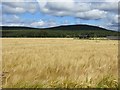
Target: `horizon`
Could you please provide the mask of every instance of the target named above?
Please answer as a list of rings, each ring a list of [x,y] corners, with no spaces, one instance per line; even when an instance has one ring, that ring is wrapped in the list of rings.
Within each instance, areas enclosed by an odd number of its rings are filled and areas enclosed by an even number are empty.
[[[2,4],[0,5],[2,8],[2,17],[0,20],[2,22],[0,26],[20,26],[38,28],[45,28],[61,26],[66,25],[80,25],[78,24],[85,25],[89,25],[96,26],[107,29],[112,30],[118,31],[118,0],[113,0],[116,2],[110,1],[112,2],[108,2],[108,0],[102,0],[102,2],[91,2],[93,1],[87,2],[83,2],[75,0],[63,1],[64,0],[60,1],[52,0],[52,2],[45,0],[44,2],[40,0],[36,0],[29,2],[25,2],[25,0],[20,1],[20,0],[15,1],[17,2],[8,2],[2,1]],[[67,5],[68,4],[70,5]],[[80,7],[82,8],[79,8]]]
[[[8,26],[10,25],[6,26],[0,26],[1,27],[19,27],[17,28],[21,27],[19,28],[24,27],[22,28],[26,27],[24,28],[29,28],[42,29],[52,28],[65,26],[77,26],[82,25],[95,27],[102,28],[107,30],[111,30],[109,29],[107,29],[103,27],[99,26],[92,25],[86,24],[75,24],[71,25],[62,25],[50,27],[44,27],[42,28],[38,27],[26,26]],[[113,29],[112,31],[114,31]]]

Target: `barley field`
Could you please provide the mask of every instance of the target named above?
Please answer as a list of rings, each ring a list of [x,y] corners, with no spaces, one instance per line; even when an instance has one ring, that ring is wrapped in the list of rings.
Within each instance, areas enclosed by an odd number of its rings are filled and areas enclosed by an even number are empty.
[[[2,77],[2,82],[3,88],[114,88],[118,87],[118,41],[116,40],[83,40],[68,38],[15,38],[3,38],[2,41],[2,72],[3,70]]]

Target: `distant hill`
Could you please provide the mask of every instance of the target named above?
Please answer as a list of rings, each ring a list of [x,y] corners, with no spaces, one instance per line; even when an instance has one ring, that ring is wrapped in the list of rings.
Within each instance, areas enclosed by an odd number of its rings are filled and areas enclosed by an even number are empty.
[[[62,25],[64,26],[59,26],[47,28],[35,28],[31,27],[17,26],[2,26],[2,29],[5,30],[25,30],[34,29],[39,30],[37,29],[42,30],[40,29],[45,30],[108,30],[106,29],[101,27],[88,25]]]
[[[62,26],[53,27],[49,28],[45,28],[48,30],[107,30],[107,29],[96,26],[86,25],[64,25]]]
[[[22,26],[1,26],[2,30],[28,30],[39,29],[39,28],[28,27]]]
[[[37,28],[29,27],[9,26],[2,26],[2,37],[76,37],[80,35],[86,35],[86,34],[92,37],[94,36],[99,37],[114,36],[112,35],[117,36],[118,34],[118,32],[110,30],[96,26],[86,25],[63,25],[65,26],[61,26],[46,28]]]

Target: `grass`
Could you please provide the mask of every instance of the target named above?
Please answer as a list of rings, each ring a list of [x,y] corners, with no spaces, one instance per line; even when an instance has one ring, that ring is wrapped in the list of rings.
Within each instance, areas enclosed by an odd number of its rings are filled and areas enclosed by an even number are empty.
[[[3,72],[3,87],[6,88],[117,88],[118,86],[118,41],[110,40],[82,40],[62,38],[61,39],[57,38],[58,39],[52,38],[21,38],[3,38],[2,41],[2,54],[3,64],[2,68]]]

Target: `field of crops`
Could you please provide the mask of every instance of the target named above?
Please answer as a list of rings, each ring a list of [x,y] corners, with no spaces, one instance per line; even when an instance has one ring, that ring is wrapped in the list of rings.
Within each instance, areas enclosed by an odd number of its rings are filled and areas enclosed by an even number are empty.
[[[117,67],[118,61],[118,41],[112,40],[81,40],[69,38],[70,39],[64,38],[13,38],[3,38],[2,41],[2,56],[3,82],[3,87],[8,88],[89,88],[87,87],[94,88],[114,88],[118,86],[118,65]]]

